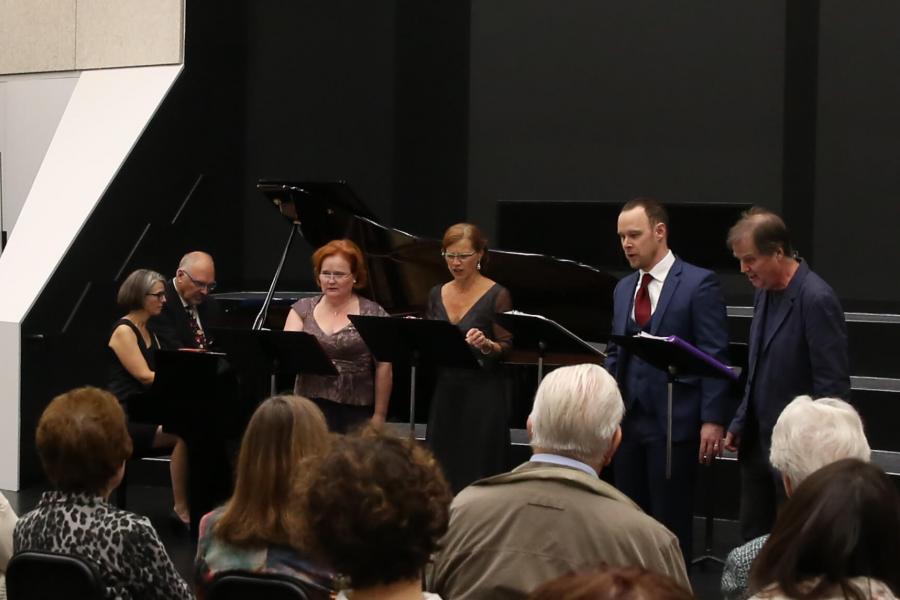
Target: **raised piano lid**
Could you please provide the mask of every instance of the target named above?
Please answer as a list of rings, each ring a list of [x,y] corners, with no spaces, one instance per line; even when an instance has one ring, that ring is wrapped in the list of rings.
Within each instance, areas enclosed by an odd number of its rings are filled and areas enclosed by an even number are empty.
[[[440,251],[440,241],[421,237],[383,225],[344,181],[304,182],[261,180],[256,187],[278,206],[287,219],[298,222],[302,233],[311,246],[318,247],[333,239],[348,238],[357,243],[366,255],[369,279],[365,295],[376,301],[393,314],[425,312],[429,290],[435,285],[451,279]],[[516,309],[545,316],[558,322],[584,339],[591,341],[608,340],[612,315],[612,295],[617,279],[606,271],[578,262],[542,254],[490,250],[482,273],[509,289]]]

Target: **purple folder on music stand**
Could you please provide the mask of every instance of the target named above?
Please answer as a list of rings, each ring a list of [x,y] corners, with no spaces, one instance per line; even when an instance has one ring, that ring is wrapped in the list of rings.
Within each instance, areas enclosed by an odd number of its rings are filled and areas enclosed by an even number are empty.
[[[668,378],[667,393],[667,452],[666,475],[667,479],[671,478],[672,411],[673,395],[673,386],[679,376],[699,376],[737,380],[739,376],[735,369],[726,365],[677,336],[659,337],[642,332],[633,336],[612,335],[611,338],[614,343],[628,350],[649,364],[665,372]]]
[[[739,376],[735,369],[723,363],[677,336],[653,336],[642,332],[634,336],[612,335],[612,340],[653,366],[670,374],[674,370],[674,377],[689,375],[737,380]]]

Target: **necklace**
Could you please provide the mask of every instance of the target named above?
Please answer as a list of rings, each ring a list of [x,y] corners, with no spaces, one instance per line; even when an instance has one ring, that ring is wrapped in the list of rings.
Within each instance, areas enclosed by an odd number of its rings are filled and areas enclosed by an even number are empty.
[[[342,312],[349,307],[353,300],[352,294],[349,299],[341,305],[335,308],[330,306],[327,309],[331,311],[333,318],[338,318]]]

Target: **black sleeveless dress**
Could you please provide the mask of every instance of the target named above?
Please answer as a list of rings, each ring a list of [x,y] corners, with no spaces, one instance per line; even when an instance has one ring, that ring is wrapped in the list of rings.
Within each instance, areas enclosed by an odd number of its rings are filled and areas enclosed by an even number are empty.
[[[508,471],[510,400],[509,385],[500,368],[503,354],[482,355],[479,350],[472,348],[473,354],[483,368],[475,370],[450,368],[439,369],[434,393],[431,403],[427,433],[428,443],[443,468],[448,481],[455,493],[478,479]],[[512,336],[493,322],[494,314],[512,309],[509,291],[495,283],[469,310],[456,325],[464,335],[471,328],[480,329],[489,338],[509,349]],[[441,297],[441,285],[436,285],[430,292],[427,318],[450,321]]]
[[[146,401],[149,389],[129,373],[121,363],[113,350],[107,346],[108,358],[108,367],[107,390],[114,394],[122,405],[128,417],[127,427],[133,443],[133,455],[145,454],[152,446],[158,425],[131,420],[139,413],[141,404]],[[151,333],[151,345],[147,347],[139,330],[135,324],[129,320],[123,318],[115,322],[110,332],[110,338],[117,327],[123,324],[129,327],[136,337],[138,347],[150,370],[155,372],[155,351],[160,348],[159,343],[155,335]]]

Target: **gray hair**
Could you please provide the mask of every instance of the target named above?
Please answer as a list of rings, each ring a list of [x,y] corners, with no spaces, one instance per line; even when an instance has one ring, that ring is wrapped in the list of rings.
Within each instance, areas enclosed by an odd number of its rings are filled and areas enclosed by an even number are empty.
[[[532,430],[531,444],[533,448],[571,457],[579,460],[594,462],[605,457],[623,417],[624,405],[615,379],[602,367],[592,364],[580,364],[556,369],[545,377],[537,390],[532,411],[529,417]]]
[[[842,459],[853,458],[868,462],[871,455],[871,450],[865,435],[859,414],[849,403],[833,398],[822,398],[814,401],[809,395],[797,397],[784,408],[773,429],[770,456],[771,465],[789,479],[795,488],[807,477],[820,468]]]
[[[158,272],[146,269],[138,269],[130,274],[123,282],[119,288],[117,295],[117,302],[121,308],[129,311],[139,309],[143,307],[146,295],[158,281],[164,282],[165,278]]]
[[[211,264],[214,262],[211,255],[202,251],[191,251],[184,255],[181,259],[178,266],[179,269],[189,269],[194,266],[198,262],[203,261],[207,261]]]

